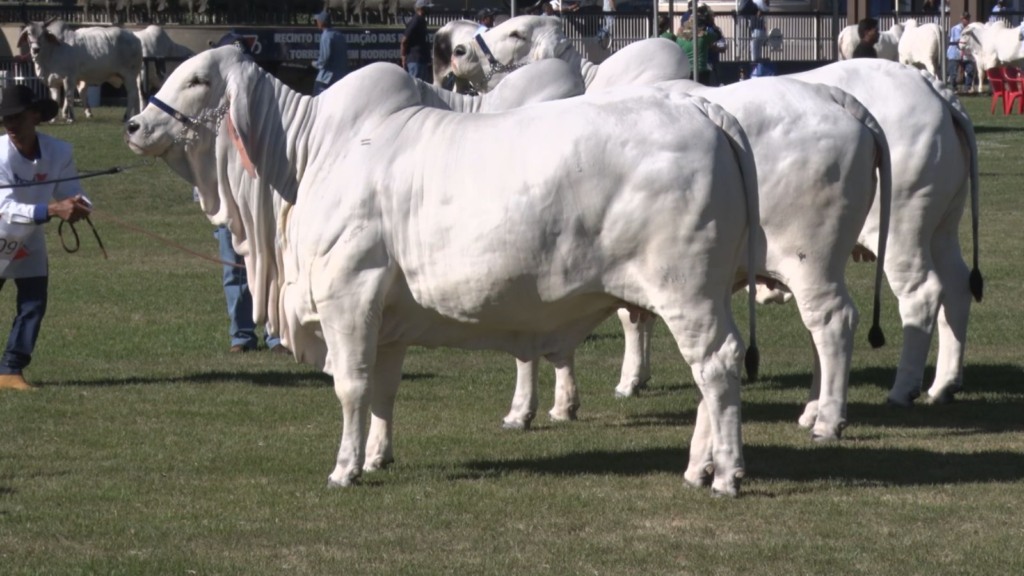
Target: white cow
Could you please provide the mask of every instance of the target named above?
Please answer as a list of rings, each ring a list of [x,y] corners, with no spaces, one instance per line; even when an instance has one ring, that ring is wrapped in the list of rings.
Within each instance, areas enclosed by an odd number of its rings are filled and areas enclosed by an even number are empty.
[[[921,391],[932,333],[938,329],[939,348],[934,381],[928,391],[930,402],[947,402],[962,388],[963,360],[972,294],[980,302],[984,288],[978,265],[978,174],[977,147],[972,123],[958,99],[932,75],[879,59],[858,59],[836,63],[792,76],[803,81],[834,86],[853,94],[873,115],[886,133],[894,168],[891,217],[885,270],[890,286],[898,298],[903,325],[903,348],[896,378],[887,398],[894,404],[908,407]],[[973,268],[969,273],[961,253],[958,230],[965,202],[970,198],[972,209]],[[858,241],[865,247],[874,251],[879,225],[879,210],[875,205]],[[804,417],[811,419],[816,406],[810,402]]]
[[[963,356],[971,296],[980,301],[983,283],[977,263],[978,191],[977,149],[971,121],[955,96],[930,75],[879,59],[855,59],[793,76],[806,82],[822,83],[845,90],[861,101],[886,132],[894,165],[899,167],[893,181],[891,222],[885,268],[889,283],[899,299],[905,339],[900,365],[888,399],[896,405],[909,406],[920,393],[932,331],[939,328],[939,365],[928,395],[930,402],[950,401],[962,385]],[[973,270],[969,275],[962,257],[956,229],[969,193],[973,209]],[[627,334],[626,358],[620,383],[629,381],[627,373],[644,374],[642,350],[648,335],[630,330],[626,321]],[[865,249],[876,250],[881,223],[878,201],[859,238]],[[817,415],[817,390],[812,390],[812,398],[799,421],[806,426],[814,425]],[[516,49],[522,60],[505,60],[513,64],[529,62],[534,51],[527,45]]]
[[[786,291],[770,290],[770,296],[795,293],[804,323],[812,334],[815,356],[812,390],[822,401],[829,407],[821,417],[802,421],[820,439],[838,438],[845,424],[845,403],[856,311],[845,289],[844,265],[853,248],[874,195],[873,175],[876,155],[882,161],[882,204],[888,206],[891,179],[885,138],[874,119],[855,100],[837,90],[824,94],[790,80],[749,83],[738,88],[701,92],[735,114],[746,128],[758,158],[763,227],[768,238],[769,263],[759,271],[771,283],[779,282]],[[547,47],[560,46],[560,28],[550,26],[551,18],[516,18],[505,30],[495,29],[456,47],[452,68],[462,77],[480,79],[488,65],[482,45],[490,46],[491,54],[514,70],[539,57],[551,57],[555,51]],[[626,349],[616,395],[631,396],[650,378],[649,343],[653,321],[623,309],[619,313],[625,333]],[[536,366],[519,362],[515,397],[503,424],[509,428],[527,428],[537,411]],[[555,420],[574,419],[579,403],[570,359],[557,369],[555,403],[549,414]],[[879,325],[879,293],[884,259],[879,260],[871,341],[875,346],[884,342]],[[606,76],[600,85],[587,87],[589,95],[618,81],[626,84],[646,82],[643,77],[630,73]],[[818,151],[810,156],[799,143],[814,143]],[[814,237],[816,250],[810,252],[802,242]],[[766,100],[776,103],[767,112],[762,104]],[[843,166],[840,177],[834,177],[835,166]],[[809,202],[800,213],[796,209],[801,201]],[[777,134],[779,125],[788,127],[784,135]],[[493,77],[486,86],[496,86]],[[535,46],[525,40],[535,38]]]
[[[550,58],[557,58],[578,66],[588,91],[623,85],[649,85],[661,81],[687,78],[690,74],[689,62],[676,44],[663,38],[646,39],[628,45],[617,51],[600,65],[588,61],[576,50],[564,34],[560,18],[546,16],[518,16],[477,35],[478,24],[466,21],[454,21],[444,26],[435,34],[433,56],[435,83],[439,83],[450,72],[480,92],[486,92],[499,83],[507,74],[529,62]]]
[[[753,270],[757,222],[756,170],[743,132],[729,114],[704,100],[664,89],[644,88],[534,105],[499,114],[468,115],[424,108],[418,85],[394,65],[374,64],[352,73],[315,99],[295,94],[231,46],[201,53],[178,68],[156,97],[163,107],[149,106],[127,124],[126,140],[136,152],[159,156],[222,206],[207,204],[238,233],[274,234],[255,225],[252,198],[236,198],[227,177],[244,166],[275,190],[298,190],[278,218],[280,251],[286,281],[282,297],[284,333],[297,356],[331,371],[343,411],[343,438],[330,484],[345,486],[356,480],[365,464],[370,468],[391,460],[390,422],[405,349],[411,344],[500,349],[525,358],[565,354],[621,303],[657,312],[667,323],[703,394],[704,434],[694,436],[697,458],[691,461],[686,479],[699,485],[713,476],[712,489],[718,493],[736,494],[743,471],[739,412],[740,340],[730,312],[730,294],[744,249]],[[536,152],[510,165],[493,164],[492,158],[509,157],[527,144]],[[367,407],[373,415],[368,443],[364,433]],[[248,238],[249,246],[263,250],[267,243]],[[612,139],[620,144],[613,150],[599,143]]]
[[[897,22],[893,24],[888,31],[880,31],[878,40],[875,46],[876,51],[879,58],[895,61],[899,61],[899,52],[898,48],[904,29],[903,25]],[[842,29],[837,39],[839,60],[851,59],[860,39],[858,32],[858,25],[854,24]]]
[[[96,85],[112,79],[125,85],[128,103],[125,117],[139,113],[141,98],[138,81],[142,65],[142,46],[138,38],[130,32],[116,27],[92,27],[75,30],[65,29],[59,37],[47,28],[52,21],[32,22],[23,29],[19,37],[19,46],[27,47],[32,57],[37,76],[52,84],[54,78],[59,78],[64,90],[63,114],[66,121],[74,122],[73,97],[73,88],[87,84]],[[86,117],[92,116],[86,101]]]
[[[960,48],[969,50],[975,60],[977,71],[977,89],[979,93],[983,88],[987,70],[1008,65],[1018,65],[1024,61],[1024,44],[1021,39],[1021,30],[1017,28],[1007,28],[1003,19],[986,23],[972,23],[965,27],[960,39]]]
[[[173,62],[156,61],[151,74],[147,68],[147,82],[140,81],[140,87],[149,92],[157,91],[162,85],[169,72],[168,64],[172,72],[178,61],[182,61],[194,55],[193,51],[189,48],[173,41],[163,28],[158,25],[151,25],[142,30],[133,33],[141,41],[143,58],[169,59]]]
[[[915,19],[908,19],[904,24],[904,30],[898,44],[899,63],[924,69],[936,77],[941,77],[941,60],[944,56],[944,50],[943,33],[937,24],[931,23],[919,25]]]

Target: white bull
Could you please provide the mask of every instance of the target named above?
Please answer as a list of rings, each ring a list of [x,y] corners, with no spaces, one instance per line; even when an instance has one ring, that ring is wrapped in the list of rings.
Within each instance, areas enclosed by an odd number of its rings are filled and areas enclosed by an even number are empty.
[[[888,31],[879,31],[879,38],[875,46],[876,51],[879,58],[895,61],[899,61],[899,43],[904,31],[903,25],[895,22]],[[851,59],[860,39],[858,32],[858,25],[854,24],[842,29],[837,39],[839,61]]]
[[[965,27],[961,35],[959,45],[961,50],[969,50],[975,60],[977,71],[977,89],[980,93],[983,88],[987,70],[1008,65],[1017,65],[1024,61],[1024,46],[1021,39],[1021,30],[1017,28],[1007,28],[1005,22],[1001,20],[986,23],[972,23]]]
[[[702,99],[652,87],[536,105],[501,114],[467,115],[422,108],[422,92],[411,78],[391,65],[371,65],[354,72],[315,99],[295,94],[231,46],[201,53],[178,68],[156,97],[175,117],[151,105],[127,124],[126,140],[136,152],[160,156],[221,207],[206,203],[238,233],[274,234],[258,226],[252,198],[235,198],[226,176],[244,165],[274,190],[297,190],[279,218],[281,250],[277,255],[285,269],[284,332],[297,356],[331,371],[343,410],[342,442],[330,483],[345,486],[357,479],[365,462],[370,468],[391,460],[390,422],[406,346],[419,345],[501,349],[525,358],[563,355],[622,302],[663,316],[702,391],[709,430],[688,467],[687,481],[701,484],[713,473],[713,491],[736,495],[743,470],[739,412],[740,340],[730,312],[730,294],[743,251],[754,259],[757,222],[756,170],[743,132],[728,113]],[[527,143],[537,152],[494,175],[491,158],[510,155]],[[373,414],[369,442],[363,433],[367,407]],[[249,247],[263,251],[267,244],[249,239]],[[599,142],[619,141],[616,154]]]
[[[142,65],[142,46],[138,38],[130,32],[114,27],[92,27],[75,30],[65,29],[59,36],[47,28],[51,22],[32,22],[23,29],[19,37],[18,45],[29,49],[37,76],[50,84],[52,93],[54,79],[60,79],[64,92],[63,116],[67,122],[74,122],[73,96],[75,88],[87,85],[96,85],[112,79],[124,84],[127,94],[126,117],[139,113],[141,98],[138,81]],[[83,100],[86,104],[86,117],[92,116],[83,93]]]
[[[939,350],[934,380],[927,393],[931,402],[946,402],[962,387],[964,353],[972,295],[980,302],[984,286],[978,266],[978,175],[977,148],[972,122],[956,97],[931,75],[879,59],[858,59],[836,63],[791,77],[804,81],[838,87],[856,97],[875,117],[886,133],[894,168],[891,217],[885,265],[887,281],[897,297],[903,325],[903,348],[895,380],[887,399],[896,405],[909,406],[921,391],[932,333],[938,329]],[[964,207],[969,197],[972,208],[973,269],[969,272],[961,252],[958,230]],[[860,244],[874,251],[879,225],[879,207],[876,203],[860,237]],[[804,417],[811,418],[815,408],[812,401]]]
[[[453,21],[441,28],[434,37],[433,60],[435,83],[439,84],[449,72],[478,91],[485,92],[497,85],[510,72],[532,61],[550,58],[558,58],[578,67],[588,92],[614,86],[643,85],[690,77],[690,63],[676,44],[663,38],[647,39],[632,43],[619,50],[599,65],[585,59],[564,35],[560,19],[548,16],[518,16],[477,35],[478,24],[467,21]]]
[[[889,283],[899,300],[904,336],[901,360],[888,400],[894,404],[908,406],[920,395],[931,335],[938,327],[939,339],[939,359],[934,381],[928,391],[929,401],[946,402],[962,387],[963,360],[971,298],[982,299],[983,284],[978,265],[978,182],[977,151],[972,123],[957,98],[930,75],[881,59],[855,59],[792,76],[803,81],[837,87],[855,96],[879,122],[888,138],[893,166],[899,167],[893,181],[891,221],[885,270]],[[643,343],[649,337],[643,328],[631,332],[625,320],[627,346],[620,385],[649,374]],[[973,270],[969,273],[962,257],[956,229],[968,194],[972,200]],[[859,238],[863,248],[876,251],[881,223],[878,199]],[[799,421],[804,425],[812,425],[817,419],[817,390],[812,390],[812,397]],[[536,52],[521,37],[515,50],[521,60],[506,60],[511,64],[526,64]]]
[[[814,352],[813,395],[827,406],[820,417],[803,418],[800,423],[813,429],[814,438],[837,438],[845,424],[845,402],[852,351],[852,336],[856,323],[856,310],[845,288],[845,265],[874,196],[873,176],[876,158],[880,161],[882,204],[888,207],[891,181],[885,137],[873,118],[852,98],[838,90],[821,92],[791,80],[761,81],[733,88],[700,93],[734,113],[747,131],[758,159],[763,228],[768,239],[768,263],[759,271],[772,283],[779,282],[796,296],[802,319],[812,336]],[[553,57],[562,41],[557,19],[524,17],[511,20],[503,25],[455,47],[452,67],[461,78],[485,78],[489,59],[482,46],[490,46],[491,56],[515,69],[540,57]],[[619,313],[626,337],[626,349],[616,395],[630,396],[650,378],[649,343],[653,319],[621,309]],[[537,411],[536,365],[519,362],[516,393],[503,425],[509,428],[527,428]],[[573,419],[580,404],[570,359],[556,368],[555,403],[549,414],[555,420]],[[648,80],[633,72],[605,76],[602,83],[587,87],[588,95],[614,84],[642,84]],[[876,346],[882,344],[878,307],[883,258],[879,260],[871,341]],[[762,104],[766,99],[777,104],[767,111]],[[809,238],[815,238],[813,251],[806,244]],[[779,134],[776,126],[787,126],[785,134]],[[502,86],[490,78],[487,87]],[[802,145],[816,147],[812,155]],[[635,62],[631,69],[647,70]]]
[[[909,19],[904,24],[904,31],[898,42],[899,63],[924,69],[936,77],[941,77],[941,60],[944,55],[943,33],[937,24],[931,23],[920,25],[913,19]]]
[[[142,55],[144,59],[157,59],[153,66],[153,74],[148,73],[148,62],[143,65],[147,67],[146,82],[140,81],[140,87],[150,93],[159,89],[169,73],[168,65],[171,72],[177,66],[177,62],[182,61],[194,55],[191,49],[175,42],[171,38],[160,25],[151,25],[142,30],[135,31],[134,35],[140,40],[142,47]],[[166,59],[172,60],[169,64]]]

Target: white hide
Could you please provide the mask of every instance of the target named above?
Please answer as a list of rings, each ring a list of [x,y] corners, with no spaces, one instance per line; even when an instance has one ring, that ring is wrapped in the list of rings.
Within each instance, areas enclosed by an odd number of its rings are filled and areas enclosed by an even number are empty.
[[[896,23],[887,31],[879,31],[879,38],[875,46],[876,51],[879,58],[896,61],[900,58],[898,48],[901,37],[904,31],[903,25]],[[860,41],[857,24],[853,24],[842,29],[837,39],[839,60],[852,59],[853,53]]]
[[[931,401],[947,401],[961,388],[965,345],[972,294],[979,301],[982,295],[982,279],[978,267],[978,176],[977,153],[973,125],[959,101],[935,78],[913,69],[879,59],[857,59],[833,64],[790,77],[804,81],[835,86],[852,94],[871,112],[886,133],[894,169],[891,213],[885,269],[888,282],[898,299],[903,326],[903,349],[889,401],[899,405],[910,405],[920,393],[933,332],[938,331],[939,348],[934,381],[927,392]],[[969,197],[972,205],[973,270],[969,272],[961,253],[958,231],[964,205]],[[877,200],[858,241],[873,252],[879,229],[879,208]],[[809,404],[807,417],[815,408]]]
[[[126,117],[139,113],[141,98],[138,82],[142,64],[142,50],[140,40],[130,32],[116,27],[92,27],[75,30],[62,29],[60,35],[52,33],[42,22],[33,22],[23,29],[19,38],[19,46],[27,46],[32,57],[37,77],[46,78],[51,86],[58,77],[64,88],[63,117],[69,122],[74,120],[73,100],[74,88],[82,83],[90,85],[98,85],[114,77],[124,83],[127,93]]]
[[[379,63],[354,71],[315,99],[296,95],[230,46],[205,52],[181,65],[157,96],[190,117],[217,117],[216,111],[228,106],[228,118],[213,127],[186,129],[175,119],[151,105],[129,122],[126,140],[135,152],[160,156],[191,181],[220,185],[219,199],[245,211],[227,181],[237,166],[248,164],[274,190],[299,189],[277,218],[285,282],[281,301],[284,329],[297,356],[332,370],[343,413],[342,441],[331,484],[348,485],[358,477],[364,464],[391,461],[390,422],[405,349],[410,345],[492,348],[528,358],[566,353],[623,302],[659,313],[665,320],[703,393],[711,434],[700,438],[711,447],[690,463],[686,479],[697,484],[713,477],[713,490],[736,495],[743,470],[739,412],[740,359],[743,347],[728,307],[742,252],[753,255],[757,212],[756,171],[746,138],[733,118],[708,101],[666,89],[643,88],[533,105],[505,113],[468,115],[422,107],[423,90],[399,68]],[[535,152],[512,164],[493,163],[494,158],[510,157],[527,145]],[[203,166],[203,157],[215,148],[218,166]],[[368,408],[372,415],[368,441],[364,432]],[[601,144],[611,138],[621,144],[613,150]]]
[[[578,66],[588,92],[614,86],[635,85],[648,85],[663,81],[690,77],[690,64],[676,44],[663,38],[647,39],[632,43],[617,51],[599,65],[586,60],[565,37],[560,19],[547,16],[518,16],[479,34],[490,50],[499,66],[491,62],[475,39],[477,27],[468,21],[456,21],[448,24],[435,34],[434,61],[435,84],[449,72],[481,92],[486,92],[498,84],[512,70],[534,61],[551,58],[557,58]]]
[[[186,59],[194,55],[193,51],[185,46],[175,43],[161,26],[155,25],[149,25],[145,29],[132,32],[141,41],[143,58]],[[154,65],[152,71],[148,76],[148,86],[143,86],[140,80],[140,86],[148,91],[155,91],[161,87],[167,75],[177,66],[177,62],[168,62],[161,65]]]
[[[898,44],[899,63],[924,69],[937,78],[941,77],[941,62],[945,52],[942,32],[938,25],[931,23],[920,25],[913,18],[904,22],[904,30]]]
[[[1018,65],[1024,61],[1024,45],[1021,40],[1021,31],[1017,28],[1007,28],[1004,21],[999,20],[983,24],[975,22],[967,25],[961,35],[960,48],[969,50],[976,64],[978,82],[976,90],[982,91],[987,70],[1008,65]]]

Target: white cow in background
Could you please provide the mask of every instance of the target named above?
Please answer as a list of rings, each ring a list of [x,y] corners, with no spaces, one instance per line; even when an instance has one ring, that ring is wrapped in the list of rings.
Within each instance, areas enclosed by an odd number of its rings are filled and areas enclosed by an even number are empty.
[[[891,220],[885,269],[889,283],[899,300],[904,336],[901,360],[888,400],[894,404],[908,407],[920,395],[932,332],[939,330],[939,357],[935,378],[927,393],[931,402],[948,402],[962,386],[964,353],[971,298],[982,299],[983,284],[978,265],[978,181],[977,150],[971,121],[956,97],[931,75],[880,59],[858,59],[826,66],[792,77],[804,81],[837,87],[855,96],[879,122],[888,138],[893,165],[900,168],[894,173]],[[961,253],[957,229],[968,196],[972,204],[973,268],[969,273]],[[628,330],[622,382],[626,382],[627,367],[642,365],[645,334],[631,336]],[[881,224],[880,207],[877,202],[859,238],[863,248],[874,252]],[[502,60],[512,65],[529,63],[536,52],[522,38],[506,40],[517,45],[505,49],[519,55],[520,60]],[[799,421],[808,427],[817,419],[816,392]]]
[[[876,51],[879,58],[895,61],[899,61],[899,52],[898,48],[904,29],[903,25],[897,22],[893,24],[888,31],[879,31],[879,39],[875,46]],[[858,32],[858,25],[854,24],[842,29],[837,39],[839,60],[851,59],[860,39]]]
[[[18,45],[29,49],[37,76],[52,84],[59,77],[64,91],[63,117],[69,122],[74,122],[73,96],[76,86],[100,84],[113,79],[116,84],[123,83],[126,89],[128,103],[125,117],[135,114],[140,110],[141,96],[138,81],[142,65],[142,46],[138,38],[130,32],[116,27],[89,27],[76,30],[64,29],[59,36],[49,29],[50,22],[32,22],[23,29],[19,37]],[[92,116],[85,97],[86,117]]]
[[[968,49],[975,60],[977,71],[977,89],[980,93],[983,88],[987,70],[1008,65],[1018,65],[1024,62],[1024,46],[1021,39],[1021,28],[1008,28],[1002,19],[982,24],[977,22],[969,24],[961,34],[960,43],[961,50]]]
[[[878,158],[882,205],[889,206],[891,179],[884,133],[868,112],[850,96],[836,89],[815,89],[794,80],[766,80],[734,87],[699,92],[736,115],[751,141],[758,162],[762,223],[768,242],[768,263],[758,271],[769,282],[795,295],[802,318],[812,337],[814,357],[813,396],[829,407],[807,423],[816,439],[837,438],[845,426],[845,404],[857,312],[845,288],[845,266],[875,195],[873,176]],[[543,47],[561,45],[560,28],[552,28],[548,18],[517,18],[480,36],[495,57],[515,68],[556,51]],[[639,323],[635,314],[621,308],[619,313],[626,337],[626,350],[616,395],[631,396],[648,379],[651,319]],[[527,428],[537,409],[536,366],[520,361],[515,398],[503,425],[510,428]],[[555,402],[549,413],[554,420],[573,419],[579,404],[570,358],[566,365],[557,368]],[[456,46],[451,67],[463,78],[480,78],[489,62],[476,38]],[[879,305],[883,258],[878,263],[871,342],[876,346],[884,342],[879,325]],[[601,86],[586,88],[589,95],[608,87],[616,80],[627,84],[645,82],[634,73],[606,77]],[[886,229],[877,231],[876,244],[885,242]],[[539,38],[537,46],[524,42],[525,38]],[[817,148],[811,156],[801,143]],[[815,238],[813,251],[806,243],[807,238]],[[775,103],[769,111],[763,106],[765,100]],[[681,81],[682,86],[699,87],[696,83]],[[777,126],[788,127],[781,135]],[[492,78],[487,86],[496,86]]]
[[[371,468],[391,460],[390,429],[375,421],[390,422],[405,349],[410,345],[495,348],[526,358],[565,354],[621,303],[658,313],[669,327],[704,396],[686,479],[696,485],[711,479],[714,492],[736,495],[743,472],[739,398],[740,359],[743,347],[731,315],[729,297],[744,250],[748,269],[755,269],[757,217],[756,168],[743,132],[731,116],[705,100],[665,89],[641,88],[534,105],[499,114],[465,115],[422,107],[422,89],[398,67],[377,63],[353,72],[315,99],[295,94],[231,46],[203,52],[179,67],[157,95],[174,116],[151,105],[127,124],[126,140],[134,151],[161,157],[199,189],[234,234],[258,233],[273,238],[274,231],[254,226],[253,198],[235,198],[230,183],[218,178],[244,168],[276,190],[298,190],[281,209],[278,258],[285,268],[284,333],[296,355],[333,373],[343,413],[342,442],[330,483],[349,486],[366,463]],[[526,145],[536,152],[515,163],[495,166],[491,158],[508,157]],[[373,415],[368,442],[364,432],[368,407]],[[250,246],[262,249],[268,244],[249,238]]]
[[[189,48],[173,41],[163,28],[158,25],[149,25],[145,29],[132,32],[141,41],[143,58],[172,59],[172,62],[164,62],[158,61],[154,63],[152,73],[148,69],[148,63],[143,63],[147,69],[145,74],[147,82],[140,81],[140,87],[147,92],[153,92],[159,89],[170,71],[176,67],[178,63],[194,55],[193,51]]]
[[[479,25],[468,21],[453,21],[441,28],[434,36],[433,61],[434,76],[436,85],[450,72],[480,92],[486,92],[498,84],[507,74],[529,62],[556,57],[579,68],[588,92],[614,86],[653,84],[662,81],[690,77],[690,66],[685,56],[676,44],[663,38],[647,39],[632,43],[619,50],[599,65],[586,60],[564,35],[560,19],[548,16],[517,16],[476,36]],[[484,53],[480,42],[490,50],[490,54]]]
[[[904,24],[904,31],[898,42],[899,63],[924,69],[937,78],[941,77],[941,60],[944,56],[944,50],[943,33],[937,24],[931,23],[919,25],[915,19],[908,19]]]
[[[895,405],[908,406],[920,395],[933,331],[938,331],[939,349],[934,380],[927,393],[931,402],[947,402],[962,388],[963,364],[971,299],[982,300],[983,284],[978,265],[978,159],[973,124],[959,101],[939,80],[925,73],[880,59],[854,59],[790,76],[799,80],[837,87],[855,96],[879,122],[887,136],[894,169],[892,206],[885,271],[889,284],[898,299],[903,326],[903,348],[895,380],[887,398]],[[973,268],[970,273],[962,255],[959,239],[959,224],[968,198],[972,207]],[[879,223],[879,207],[875,205],[859,240],[860,244],[874,251]],[[813,419],[813,401],[804,416]]]

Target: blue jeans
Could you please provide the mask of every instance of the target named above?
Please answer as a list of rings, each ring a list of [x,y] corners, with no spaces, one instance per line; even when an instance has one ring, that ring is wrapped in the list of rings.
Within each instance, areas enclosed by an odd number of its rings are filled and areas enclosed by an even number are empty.
[[[406,68],[408,73],[411,77],[416,78],[428,83],[432,83],[433,80],[431,76],[430,64],[410,61],[406,61]]]
[[[256,335],[256,327],[253,319],[252,298],[248,288],[246,270],[243,268],[223,265],[223,285],[230,322],[229,332],[231,339],[231,346],[241,346],[251,349],[257,348],[259,341]],[[222,261],[244,264],[244,260],[233,249],[230,231],[225,227],[218,227],[214,234],[219,243],[219,256]],[[265,330],[264,338],[267,347],[272,348],[280,344],[280,339]]]
[[[17,310],[0,365],[0,374],[19,374],[31,363],[31,355],[37,339],[46,310],[48,294],[48,276],[14,279],[17,291],[16,304]],[[0,290],[4,286],[5,279],[0,278]]]

